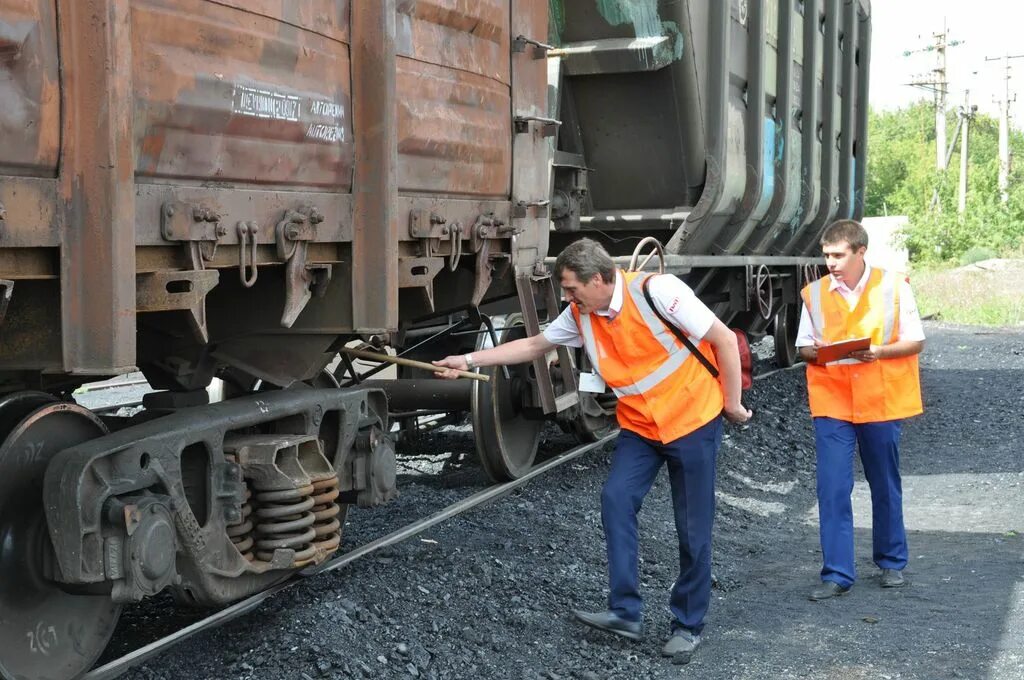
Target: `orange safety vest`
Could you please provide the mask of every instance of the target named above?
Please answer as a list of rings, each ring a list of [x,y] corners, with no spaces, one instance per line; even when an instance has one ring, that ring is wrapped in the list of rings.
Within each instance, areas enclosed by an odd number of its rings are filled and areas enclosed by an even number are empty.
[[[917,355],[866,362],[848,358],[822,365],[807,364],[808,393],[812,417],[824,416],[855,423],[877,422],[908,418],[923,412]],[[826,343],[868,337],[873,345],[892,344],[899,336],[900,276],[872,267],[865,289],[853,310],[838,291],[829,291],[830,280],[827,276],[804,287],[801,294],[810,316],[815,335]]]
[[[574,303],[572,311],[592,365],[618,398],[616,413],[620,427],[652,440],[668,443],[694,431],[720,415],[725,402],[720,384],[659,319],[645,300],[642,288],[644,277],[638,272],[620,272],[624,279],[623,309],[612,319],[596,314],[581,314]],[[691,341],[714,364],[716,359],[709,343],[691,337]]]

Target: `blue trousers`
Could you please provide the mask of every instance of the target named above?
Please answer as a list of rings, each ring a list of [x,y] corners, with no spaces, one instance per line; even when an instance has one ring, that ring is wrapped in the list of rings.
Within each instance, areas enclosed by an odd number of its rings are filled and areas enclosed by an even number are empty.
[[[820,537],[823,555],[822,579],[848,588],[856,580],[851,494],[853,489],[853,455],[858,447],[871,494],[872,512],[873,559],[879,568],[903,570],[908,562],[908,549],[903,517],[898,443],[901,430],[901,420],[856,424],[826,417],[815,417],[814,422],[817,457],[817,492],[819,511]]]
[[[639,591],[637,514],[662,465],[667,463],[679,546],[680,572],[671,592],[670,608],[674,617],[672,628],[682,627],[696,634],[702,630],[711,595],[711,542],[715,503],[714,493],[716,458],[722,434],[721,418],[717,417],[697,430],[668,444],[647,439],[624,429],[618,437],[609,475],[602,493],[602,517],[606,541],[610,582],[609,609],[627,621],[639,621],[642,617],[642,599]]]

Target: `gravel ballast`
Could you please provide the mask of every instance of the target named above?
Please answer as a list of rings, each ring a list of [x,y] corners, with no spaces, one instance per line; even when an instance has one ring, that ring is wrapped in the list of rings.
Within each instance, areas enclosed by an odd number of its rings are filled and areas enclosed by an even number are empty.
[[[820,568],[814,485],[814,454],[803,369],[781,372],[757,382],[747,398],[756,418],[747,426],[728,426],[719,459],[713,567],[716,583],[703,643],[689,665],[677,666],[659,655],[669,624],[667,598],[679,566],[667,479],[663,472],[648,496],[640,519],[642,588],[646,601],[645,641],[633,642],[584,628],[572,618],[571,608],[603,609],[607,588],[599,499],[611,451],[606,448],[564,465],[504,498],[346,568],[312,577],[238,620],[186,642],[129,674],[132,679],[183,678],[548,678],[982,678],[1014,680],[1024,677],[1024,440],[1024,333],[958,328],[929,323],[922,372],[926,413],[903,428],[902,466],[911,557],[905,589],[881,590],[870,557],[870,503],[859,465],[854,500],[859,580],[849,595],[822,603],[806,599]],[[358,546],[483,488],[469,432],[436,433],[403,450],[414,455],[401,467],[401,497],[386,507],[349,512],[343,548]],[[127,613],[112,652],[170,631],[154,632],[175,617],[168,600],[158,612],[149,604]],[[571,447],[572,440],[551,428],[543,447],[548,454]]]

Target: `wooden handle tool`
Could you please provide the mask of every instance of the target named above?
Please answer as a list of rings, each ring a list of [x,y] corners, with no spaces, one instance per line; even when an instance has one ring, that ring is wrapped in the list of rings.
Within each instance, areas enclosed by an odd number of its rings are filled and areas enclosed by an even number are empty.
[[[340,351],[358,358],[400,365],[437,373],[443,372],[449,369],[431,364],[410,359],[386,354],[351,348],[344,348]],[[476,372],[457,370],[458,377],[486,382],[490,382],[490,376]]]

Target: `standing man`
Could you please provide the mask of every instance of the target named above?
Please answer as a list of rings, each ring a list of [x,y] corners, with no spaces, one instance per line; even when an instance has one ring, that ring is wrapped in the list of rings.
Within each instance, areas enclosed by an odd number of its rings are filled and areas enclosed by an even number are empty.
[[[873,560],[881,570],[881,587],[902,587],[906,582],[902,574],[909,557],[902,510],[902,496],[898,446],[902,420],[923,413],[917,357],[924,347],[924,334],[914,298],[905,277],[868,266],[864,259],[869,237],[859,222],[843,219],[827,227],[820,241],[830,275],[808,285],[801,291],[804,305],[796,344],[807,365],[808,392],[816,442],[820,538],[823,556],[822,583],[810,593],[811,600],[823,600],[847,593],[855,581],[853,520],[851,503],[854,452],[858,447],[872,498]],[[870,347],[824,365],[816,363],[819,346],[864,337],[870,338]]]
[[[715,505],[714,490],[716,456],[722,433],[721,415],[734,422],[748,421],[752,414],[741,404],[741,368],[735,335],[675,276],[618,271],[610,255],[598,242],[584,238],[568,246],[557,258],[554,271],[570,304],[542,334],[462,356],[449,356],[435,365],[456,369],[527,362],[541,356],[558,344],[585,348],[597,375],[581,376],[581,383],[597,383],[588,389],[603,392],[605,382],[618,397],[617,418],[621,429],[602,496],[602,518],[606,540],[610,586],[607,611],[574,613],[584,624],[632,639],[642,637],[642,601],[639,588],[637,514],[662,465],[668,463],[680,557],[680,573],[670,594],[671,632],[662,653],[684,663],[698,646],[711,593],[711,536]],[[684,346],[661,320],[645,297],[644,281],[649,278],[650,298],[658,312],[689,337],[693,345],[720,371],[721,382]],[[456,377],[453,370],[440,376]]]

